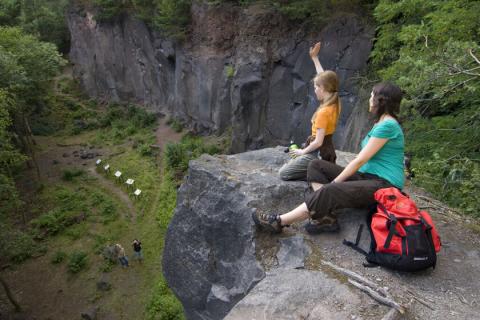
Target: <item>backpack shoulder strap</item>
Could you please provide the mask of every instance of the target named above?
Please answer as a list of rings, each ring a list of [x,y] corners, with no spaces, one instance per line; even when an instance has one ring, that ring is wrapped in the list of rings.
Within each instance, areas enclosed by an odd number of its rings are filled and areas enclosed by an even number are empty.
[[[364,224],[360,224],[357,234],[355,242],[352,242],[345,239],[343,240],[343,244],[350,247],[356,251],[366,256],[368,253],[364,250],[358,246],[358,245],[360,241],[364,226]]]

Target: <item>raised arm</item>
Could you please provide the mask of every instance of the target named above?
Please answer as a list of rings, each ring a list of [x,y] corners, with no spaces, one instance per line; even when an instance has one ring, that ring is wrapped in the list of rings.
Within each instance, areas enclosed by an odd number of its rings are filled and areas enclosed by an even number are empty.
[[[324,72],[324,70],[319,60],[318,55],[320,50],[321,44],[322,43],[318,42],[312,47],[310,49],[309,53],[312,60],[315,66],[315,67],[317,74],[320,73]]]

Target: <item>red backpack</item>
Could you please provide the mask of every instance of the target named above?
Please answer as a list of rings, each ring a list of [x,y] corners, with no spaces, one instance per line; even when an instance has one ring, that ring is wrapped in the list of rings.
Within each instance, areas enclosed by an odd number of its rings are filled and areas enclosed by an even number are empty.
[[[419,210],[415,204],[407,195],[393,187],[378,190],[374,195],[377,204],[376,211],[370,216],[369,220],[371,239],[371,247],[369,253],[358,247],[363,227],[363,223],[360,227],[355,243],[344,240],[345,244],[366,255],[367,261],[373,265],[379,265],[402,271],[416,271],[436,266],[436,253],[440,251],[441,245],[440,238],[429,214],[425,211]]]

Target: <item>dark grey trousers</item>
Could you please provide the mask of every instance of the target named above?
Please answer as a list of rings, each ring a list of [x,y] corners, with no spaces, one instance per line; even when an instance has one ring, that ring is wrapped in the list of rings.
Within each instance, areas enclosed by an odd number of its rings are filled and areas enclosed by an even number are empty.
[[[334,179],[342,172],[344,168],[327,161],[321,160],[314,160],[309,163],[307,171],[307,181],[325,184],[322,188],[306,196],[305,202],[312,218],[318,220],[326,216],[332,216],[335,210],[346,208],[368,208],[375,203],[374,194],[378,189],[392,187],[389,182],[375,175],[366,173],[357,173],[350,177],[347,181],[338,183],[329,183]]]

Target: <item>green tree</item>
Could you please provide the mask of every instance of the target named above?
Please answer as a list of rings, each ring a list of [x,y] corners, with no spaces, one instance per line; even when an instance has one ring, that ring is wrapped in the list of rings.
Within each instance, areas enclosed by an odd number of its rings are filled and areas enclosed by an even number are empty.
[[[372,65],[380,78],[396,82],[405,92],[405,98],[402,107],[402,113],[407,140],[407,150],[414,154],[414,166],[417,172],[416,181],[443,200],[468,212],[479,212],[480,202],[475,195],[475,190],[480,187],[480,144],[480,132],[476,129],[480,124],[480,113],[477,108],[480,101],[480,21],[477,14],[480,10],[480,2],[467,0],[381,0],[373,13],[379,24],[377,36],[372,54]]]
[[[28,33],[37,36],[40,40],[53,43],[58,47],[61,52],[65,53],[69,51],[70,41],[70,37],[65,17],[65,12],[70,0],[2,0],[0,3],[0,25],[5,26],[16,26]]]

